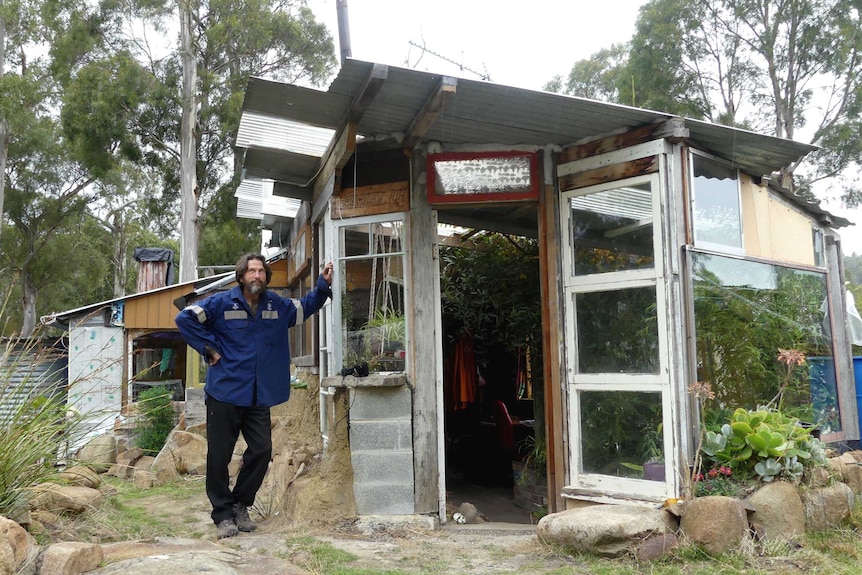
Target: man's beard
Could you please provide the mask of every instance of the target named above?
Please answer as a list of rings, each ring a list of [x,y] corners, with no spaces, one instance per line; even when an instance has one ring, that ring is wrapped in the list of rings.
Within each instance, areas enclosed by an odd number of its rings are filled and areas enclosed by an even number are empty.
[[[266,288],[266,283],[259,281],[251,281],[247,287],[247,291],[252,295],[257,295],[263,292]]]

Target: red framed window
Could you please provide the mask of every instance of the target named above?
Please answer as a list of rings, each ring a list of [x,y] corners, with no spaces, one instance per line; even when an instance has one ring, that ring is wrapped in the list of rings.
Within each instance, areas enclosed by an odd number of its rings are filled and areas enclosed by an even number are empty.
[[[431,204],[450,203],[465,203],[538,200],[539,178],[537,155],[533,152],[513,151],[498,151],[496,152],[461,152],[429,154],[427,158],[427,172],[429,176],[427,185],[428,199]]]

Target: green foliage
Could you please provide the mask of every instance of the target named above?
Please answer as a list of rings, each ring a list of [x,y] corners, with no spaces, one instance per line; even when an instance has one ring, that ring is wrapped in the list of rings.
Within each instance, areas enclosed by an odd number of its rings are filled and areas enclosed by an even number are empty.
[[[774,410],[748,410],[741,408],[734,411],[729,421],[723,424],[719,432],[706,431],[701,449],[708,468],[717,469],[726,467],[731,470],[734,478],[739,481],[758,479],[767,482],[777,478],[799,481],[806,470],[827,464],[824,445],[819,439],[813,437],[809,429],[801,426],[798,420]]]
[[[171,391],[164,386],[156,386],[141,392],[137,403],[140,414],[138,446],[146,452],[156,454],[162,449],[168,436],[175,425]]]
[[[534,377],[541,373],[542,366],[540,289],[537,241],[529,238],[512,237],[494,233],[485,233],[472,237],[475,247],[454,247],[440,246],[442,303],[444,319],[447,323],[446,333],[454,339],[465,332],[476,336],[476,358],[485,358],[496,342],[508,351],[514,352],[527,345],[530,349]]]
[[[811,408],[815,400],[825,409],[837,405],[837,398],[812,397],[812,387],[808,369],[797,369],[789,373],[786,366],[776,359],[778,349],[797,349],[807,356],[832,356],[831,346],[821,330],[822,314],[820,307],[826,296],[824,274],[760,263],[736,261],[718,256],[695,254],[694,303],[698,369],[698,380],[709,382],[716,398],[707,407],[719,405],[752,408],[765,405],[781,391],[781,411],[795,410],[809,423],[823,423]],[[721,278],[752,278],[741,285],[725,285]],[[772,278],[759,287],[757,278]]]

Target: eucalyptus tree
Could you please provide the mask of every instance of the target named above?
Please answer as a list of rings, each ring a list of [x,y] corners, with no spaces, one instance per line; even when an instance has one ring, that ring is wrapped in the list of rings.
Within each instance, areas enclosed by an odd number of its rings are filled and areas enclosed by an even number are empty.
[[[179,50],[152,66],[172,94],[165,101],[173,112],[152,118],[148,130],[161,145],[160,151],[178,171],[179,177],[170,179],[180,190],[181,216],[180,281],[188,281],[197,277],[198,237],[203,220],[207,220],[207,229],[227,224],[226,213],[234,221],[235,209],[225,210],[223,204],[235,206],[233,195],[240,178],[241,159],[234,154],[233,139],[238,127],[244,90],[250,75],[263,76],[291,82],[320,83],[329,75],[335,62],[333,41],[329,33],[301,0],[184,0],[177,2],[145,0],[135,4],[139,10],[148,9],[148,17],[181,22]],[[194,167],[181,161],[189,146],[193,151]],[[255,226],[245,231],[248,238],[259,231]]]
[[[599,97],[764,132],[821,146],[821,150],[806,157],[807,165],[793,165],[782,177],[787,187],[806,188],[816,181],[841,175],[845,203],[858,203],[862,197],[858,179],[851,175],[862,150],[862,22],[858,0],[707,0],[695,3],[682,0],[652,0],[641,8],[634,36],[627,46],[627,58],[604,62],[601,52],[590,59],[600,65],[590,72],[593,78],[602,75],[615,77],[616,92],[602,92]],[[572,70],[573,76],[580,69],[590,69],[579,63]]]

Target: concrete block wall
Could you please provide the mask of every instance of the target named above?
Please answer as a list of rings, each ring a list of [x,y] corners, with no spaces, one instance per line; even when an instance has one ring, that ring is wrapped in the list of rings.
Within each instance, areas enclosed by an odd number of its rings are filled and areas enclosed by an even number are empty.
[[[352,463],[354,471],[354,493],[358,514],[363,515],[409,515],[414,513],[414,488],[411,410],[412,400],[410,387],[404,385],[392,387],[359,387],[351,389],[349,420],[350,424],[349,435]]]

